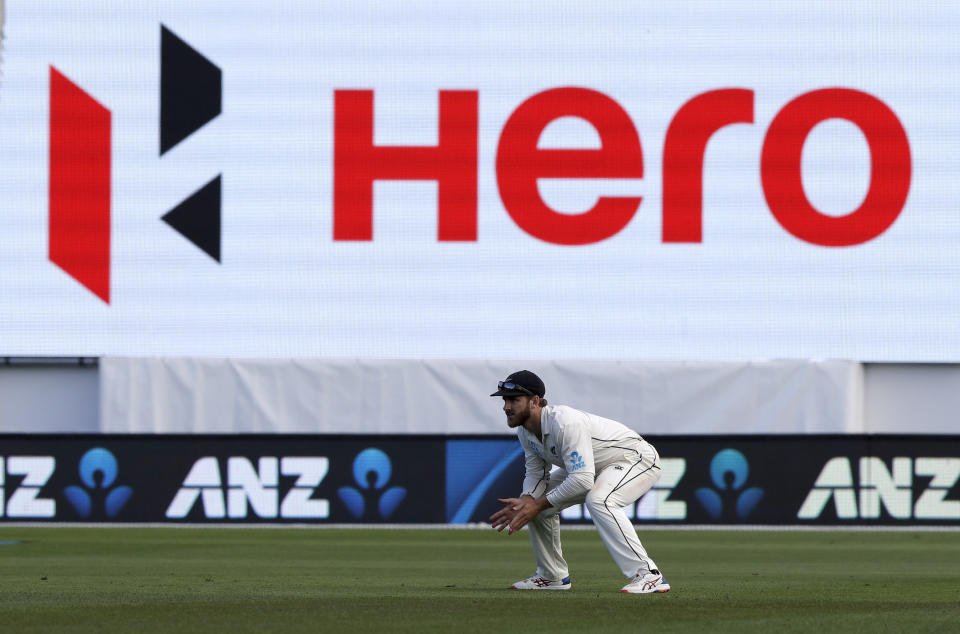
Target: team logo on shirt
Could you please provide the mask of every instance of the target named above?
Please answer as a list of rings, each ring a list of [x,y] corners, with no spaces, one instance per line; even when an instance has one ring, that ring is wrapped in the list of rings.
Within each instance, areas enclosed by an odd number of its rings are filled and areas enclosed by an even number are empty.
[[[571,464],[569,471],[576,471],[585,467],[585,464],[582,456],[577,452],[575,451],[571,453],[569,460]]]

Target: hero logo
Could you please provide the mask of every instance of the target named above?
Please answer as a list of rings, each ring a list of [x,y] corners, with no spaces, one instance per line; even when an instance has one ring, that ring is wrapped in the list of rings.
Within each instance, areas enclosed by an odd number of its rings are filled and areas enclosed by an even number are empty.
[[[38,494],[47,483],[55,470],[56,462],[53,456],[10,456],[6,458],[6,466],[4,457],[0,456],[0,517],[6,516],[12,518],[53,518],[56,514],[56,500],[47,498],[39,498]],[[6,500],[5,475],[23,477],[19,487],[15,488]]]
[[[906,202],[911,180],[911,152],[906,132],[894,112],[878,98],[851,88],[828,88],[804,93],[784,106],[771,122],[763,141],[760,164],[762,188],[770,211],[785,230],[805,242],[823,246],[854,246],[879,236],[896,220]],[[496,157],[496,178],[502,203],[517,225],[536,238],[561,245],[584,245],[607,239],[626,227],[640,205],[641,197],[600,197],[591,209],[578,215],[558,212],[543,202],[538,190],[538,178],[642,178],[643,157],[639,135],[626,111],[608,95],[587,88],[564,87],[540,92],[518,105],[501,130]],[[335,90],[334,99],[334,240],[372,240],[373,181],[378,180],[436,180],[438,184],[438,241],[473,241],[477,240],[478,126],[478,91],[439,91],[438,140],[437,146],[378,146],[373,144],[373,90]],[[663,154],[662,242],[667,243],[698,243],[702,241],[703,164],[706,147],[713,134],[728,125],[754,122],[754,91],[731,87],[698,94],[680,107],[668,127]],[[816,125],[829,119],[844,119],[856,125],[866,137],[871,157],[871,177],[866,197],[858,208],[840,217],[821,213],[808,200],[802,183],[801,160],[806,138]],[[600,137],[600,149],[538,149],[541,133],[554,119],[577,117],[592,125]]]
[[[237,519],[246,518],[250,509],[257,518],[327,518],[329,514],[329,501],[325,499],[312,499],[311,496],[328,472],[329,462],[328,457],[276,457],[269,456],[259,458],[257,469],[246,457],[227,457],[227,476],[225,489],[218,459],[214,457],[202,457],[195,462],[166,511],[166,518],[177,519],[186,517],[200,499],[205,518],[214,519],[224,518]],[[279,500],[279,475],[298,477],[292,488]]]
[[[855,486],[850,460],[846,457],[834,457],[827,462],[798,512],[798,519],[818,519],[832,498],[838,519],[880,519],[881,501],[889,516],[895,519],[960,520],[960,500],[944,499],[960,479],[960,457],[895,457],[892,461],[892,473],[883,460],[876,457],[860,457],[859,462],[859,491]],[[913,476],[932,478],[927,486],[914,501],[913,496]]]
[[[912,164],[909,139],[897,115],[879,98],[853,88],[831,87],[803,93],[782,107],[766,129],[760,155],[760,180],[768,208],[783,229],[799,239],[821,247],[855,246],[876,238],[894,223],[905,205],[910,188]],[[643,153],[639,133],[622,105],[603,93],[585,87],[557,87],[527,97],[510,115],[499,134],[494,169],[499,195],[505,210],[520,228],[539,240],[562,245],[587,245],[610,238],[626,227],[640,207],[640,196],[600,196],[587,212],[571,214],[552,209],[539,194],[538,179],[642,179]],[[374,90],[333,90],[333,241],[371,241],[373,237],[373,188],[376,180],[425,180],[438,182],[437,240],[476,242],[478,221],[479,90],[438,90],[437,145],[410,146],[374,144]],[[111,111],[51,66],[50,111],[49,259],[103,300],[110,304],[111,240]],[[754,124],[754,91],[746,88],[722,88],[697,94],[679,108],[666,129],[662,167],[662,243],[702,243],[704,154],[713,134],[732,124]],[[868,143],[871,169],[868,189],[860,206],[840,216],[821,213],[809,200],[803,186],[801,163],[806,138],[819,123],[840,118],[858,127]],[[222,70],[161,24],[160,149],[161,156],[221,113]],[[216,261],[221,263],[220,173],[161,219]],[[584,120],[598,132],[599,149],[538,148],[541,135],[550,123],[567,116]]]

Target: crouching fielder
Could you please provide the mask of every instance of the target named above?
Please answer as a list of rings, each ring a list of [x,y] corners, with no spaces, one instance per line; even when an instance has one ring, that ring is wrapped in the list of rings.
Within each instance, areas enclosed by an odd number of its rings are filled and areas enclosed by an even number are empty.
[[[585,504],[607,549],[629,582],[621,590],[628,593],[658,593],[670,591],[670,586],[644,548],[623,508],[637,500],[653,486],[661,472],[658,454],[652,445],[621,423],[566,406],[547,405],[543,381],[533,372],[522,370],[508,376],[491,396],[502,396],[508,426],[515,429],[525,453],[526,472],[521,497],[500,499],[505,506],[489,518],[498,532],[507,528],[510,534],[528,525],[537,568],[535,575],[511,585],[513,589],[546,590],[565,590],[571,587],[568,567],[562,553],[559,530],[559,512],[570,505]],[[552,465],[560,467],[551,473]]]

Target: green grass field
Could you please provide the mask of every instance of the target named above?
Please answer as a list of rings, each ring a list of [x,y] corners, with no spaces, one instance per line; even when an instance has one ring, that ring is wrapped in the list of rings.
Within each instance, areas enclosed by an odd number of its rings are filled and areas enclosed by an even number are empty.
[[[617,592],[625,582],[594,531],[564,531],[564,550],[572,569],[573,589],[566,592],[520,592],[507,589],[510,583],[534,571],[526,533],[509,536],[490,530],[444,530],[238,529],[18,527],[2,526],[0,540],[20,543],[0,545],[0,632],[367,632],[556,632],[635,631],[660,632],[825,631],[960,632],[960,532],[910,532],[648,531],[640,535],[674,589],[661,595],[628,595]]]

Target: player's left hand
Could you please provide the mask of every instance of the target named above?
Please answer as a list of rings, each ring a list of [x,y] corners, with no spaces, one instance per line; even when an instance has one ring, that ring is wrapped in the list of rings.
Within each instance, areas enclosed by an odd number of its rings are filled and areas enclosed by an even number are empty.
[[[519,498],[504,498],[497,501],[505,505],[502,509],[493,514],[490,518],[492,527],[497,529],[500,532],[509,526],[513,520],[523,501]]]

